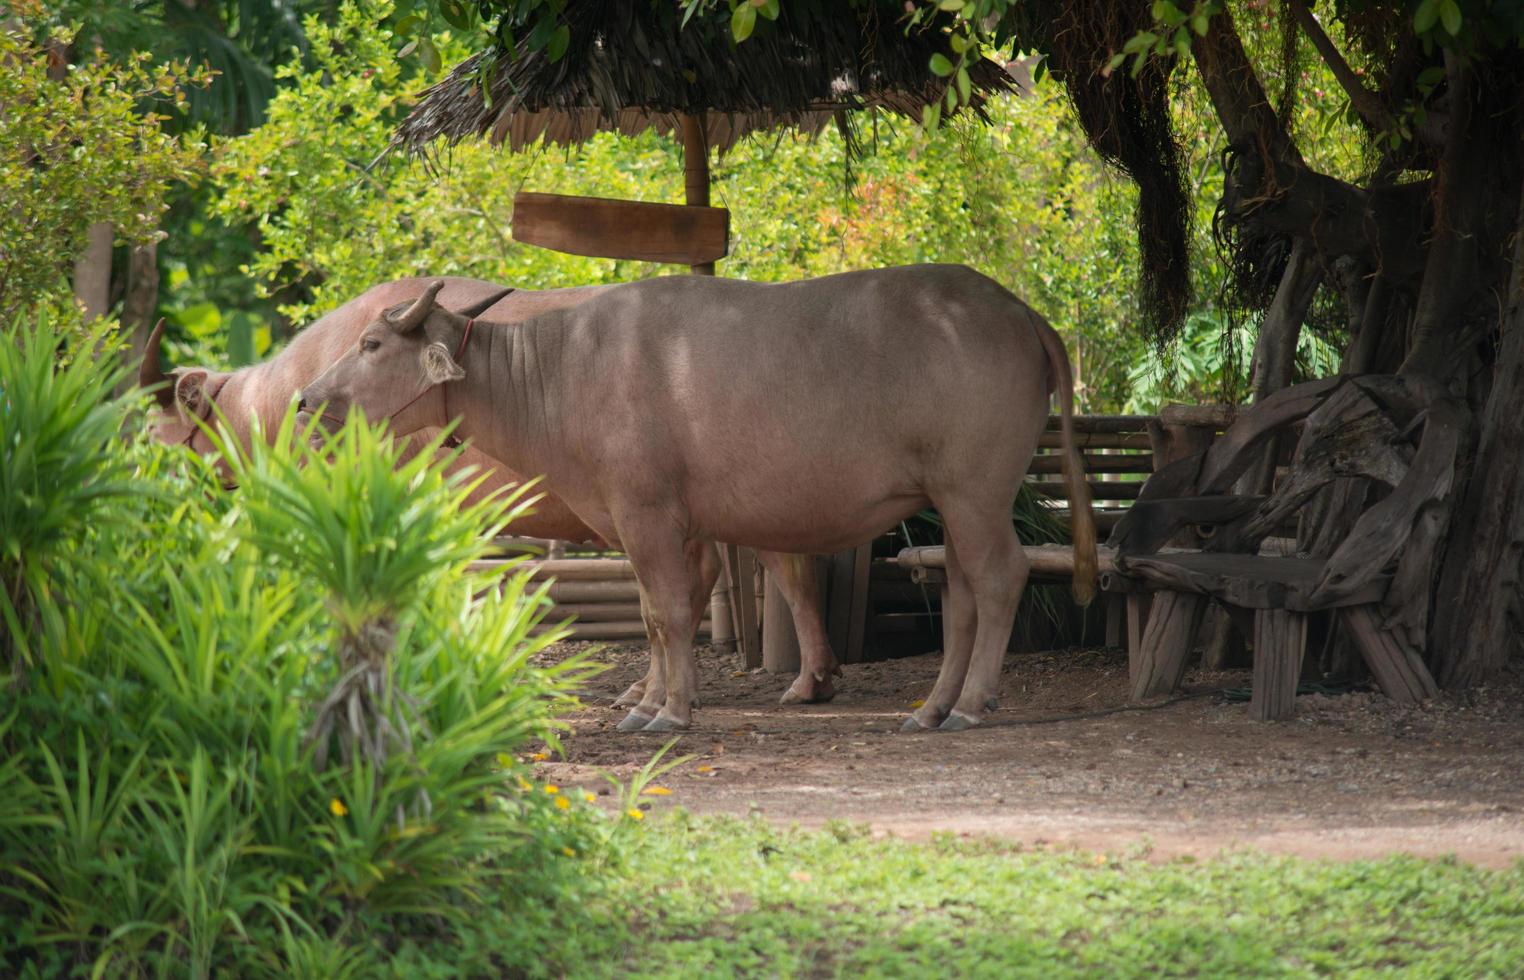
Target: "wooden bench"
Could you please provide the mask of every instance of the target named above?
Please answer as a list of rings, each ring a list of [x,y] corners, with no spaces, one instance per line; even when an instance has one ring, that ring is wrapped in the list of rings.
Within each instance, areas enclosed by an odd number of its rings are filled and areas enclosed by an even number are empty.
[[[1131,661],[1134,700],[1168,694],[1178,686],[1207,600],[1218,600],[1242,621],[1252,616],[1254,659],[1251,716],[1265,720],[1290,717],[1305,651],[1308,615],[1325,611],[1337,621],[1362,655],[1385,695],[1409,703],[1437,693],[1423,659],[1432,566],[1448,520],[1452,473],[1467,417],[1464,406],[1420,381],[1399,376],[1324,379],[1282,390],[1244,411],[1213,445],[1156,471],[1109,539],[1117,553],[1103,587],[1155,593],[1146,627]],[[1302,429],[1290,467],[1270,495],[1233,492],[1242,477],[1265,459],[1276,436]],[[1286,555],[1288,524],[1300,518],[1301,549]],[[1184,542],[1195,546],[1171,551],[1164,546]]]

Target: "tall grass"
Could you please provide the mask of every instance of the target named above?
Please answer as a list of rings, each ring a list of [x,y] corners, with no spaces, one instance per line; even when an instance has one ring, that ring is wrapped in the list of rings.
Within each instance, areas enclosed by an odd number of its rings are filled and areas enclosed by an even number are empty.
[[[537,667],[534,656],[558,635],[530,636],[549,605],[523,576],[484,581],[466,572],[490,532],[520,510],[520,500],[465,506],[466,484],[422,460],[399,465],[399,447],[358,419],[312,448],[302,438],[244,452],[223,446],[242,489],[224,492],[212,466],[181,450],[121,439],[134,404],[108,394],[122,373],[94,336],[72,343],[49,323],[33,323],[0,349],[0,425],[6,437],[0,489],[9,648],[28,675],[0,692],[0,975],[372,975],[391,950],[439,942],[483,913],[533,907],[535,917],[580,886],[571,854],[593,854],[610,839],[592,807],[557,800],[530,784],[515,754],[528,739],[556,739],[555,713],[590,670],[582,660]],[[354,725],[354,702],[333,697],[355,673],[353,637],[379,621],[387,624],[388,644],[363,649],[374,715]],[[389,740],[386,753],[340,750],[323,766],[325,705],[336,732],[365,727]],[[493,950],[492,963],[514,970],[538,959],[538,950]]]

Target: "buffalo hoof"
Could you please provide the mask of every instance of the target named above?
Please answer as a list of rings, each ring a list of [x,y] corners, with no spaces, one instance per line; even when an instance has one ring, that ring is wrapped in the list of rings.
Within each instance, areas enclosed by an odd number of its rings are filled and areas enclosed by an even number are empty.
[[[939,731],[963,731],[980,725],[980,720],[956,710],[953,710],[939,727]]]
[[[691,723],[663,714],[659,714],[642,727],[641,731],[658,733],[687,730]]]
[[[619,731],[637,731],[642,730],[654,719],[650,716],[642,714],[632,709],[617,725]]]
[[[811,675],[801,675],[780,698],[780,704],[817,703],[825,703],[831,701],[836,693],[829,675],[818,679]]]
[[[645,696],[645,683],[641,681],[632,685],[612,702],[614,707],[629,707],[639,704]]]
[[[934,724],[928,724],[915,714],[910,714],[902,724],[900,729],[902,733],[911,733],[935,731],[938,727]]]

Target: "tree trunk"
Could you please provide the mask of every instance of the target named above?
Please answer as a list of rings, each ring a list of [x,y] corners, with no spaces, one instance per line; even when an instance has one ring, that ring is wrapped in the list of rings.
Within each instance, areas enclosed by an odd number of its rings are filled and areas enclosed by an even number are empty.
[[[86,245],[75,261],[73,282],[74,296],[83,309],[83,320],[88,323],[105,315],[110,305],[112,249],[114,236],[112,226],[106,222],[95,222],[88,228]]]
[[[158,301],[160,279],[157,261],[157,243],[131,247],[127,275],[127,288],[123,303],[122,324],[130,332],[131,356],[134,363],[141,359],[154,324]]]
[[[1481,435],[1468,483],[1461,495],[1439,581],[1439,597],[1430,640],[1441,685],[1459,689],[1480,683],[1503,667],[1520,642],[1520,591],[1524,586],[1524,406],[1524,199],[1521,195],[1507,310],[1491,390],[1483,413]]]

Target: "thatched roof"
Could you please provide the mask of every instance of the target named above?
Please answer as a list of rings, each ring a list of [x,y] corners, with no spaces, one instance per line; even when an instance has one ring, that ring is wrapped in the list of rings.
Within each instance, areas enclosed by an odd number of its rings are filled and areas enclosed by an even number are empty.
[[[441,136],[451,143],[482,135],[517,150],[541,140],[565,145],[585,141],[601,129],[633,134],[651,128],[664,132],[674,129],[683,113],[704,118],[710,145],[725,150],[750,132],[788,126],[812,134],[834,120],[851,140],[849,110],[876,108],[920,119],[923,106],[943,98],[948,82],[929,73],[928,61],[935,52],[952,56],[943,33],[933,27],[907,33],[893,3],[787,3],[777,21],[758,20],[755,35],[739,45],[731,42],[727,16],[700,13],[684,28],[678,3],[623,0],[568,0],[561,19],[570,29],[570,46],[558,62],[520,41],[513,55],[490,49],[465,60],[428,91],[399,127],[393,145],[417,152]],[[989,95],[1013,89],[1012,79],[999,64],[982,58],[970,70],[976,112]],[[490,77],[490,98],[484,98],[480,79]]]

